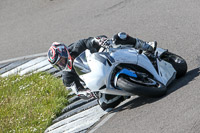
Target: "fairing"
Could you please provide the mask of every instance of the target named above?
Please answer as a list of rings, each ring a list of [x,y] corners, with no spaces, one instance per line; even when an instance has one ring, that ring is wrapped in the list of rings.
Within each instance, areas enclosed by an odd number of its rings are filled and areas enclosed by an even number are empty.
[[[85,52],[81,53],[77,58],[76,57],[73,63],[73,66],[76,72],[79,76],[87,73],[91,72],[91,70],[89,66],[88,65],[86,58]]]
[[[138,54],[138,51],[132,48],[133,49],[114,49],[109,52],[109,54],[101,53],[95,53],[91,54],[89,50],[86,50],[83,55],[85,56],[78,58],[74,61],[75,70],[78,71],[80,78],[84,81],[85,81],[87,87],[91,89],[91,91],[99,91],[103,93],[118,95],[134,95],[122,90],[118,90],[114,88],[111,84],[111,76],[115,67],[119,65],[124,63],[137,65],[145,69],[153,75],[156,80],[167,86],[171,80],[175,78],[175,74],[176,72],[172,66],[172,65],[164,61],[161,61],[157,60],[158,64],[158,71],[157,71],[147,57],[143,54]],[[160,56],[165,50],[161,49],[161,50],[158,49]]]

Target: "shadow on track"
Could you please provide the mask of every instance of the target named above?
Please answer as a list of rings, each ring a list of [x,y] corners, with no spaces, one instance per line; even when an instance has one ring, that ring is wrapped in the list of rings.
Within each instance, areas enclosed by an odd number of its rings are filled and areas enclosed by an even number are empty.
[[[172,93],[176,91],[186,85],[190,82],[194,80],[196,77],[200,75],[200,68],[196,68],[196,69],[191,70],[188,72],[187,72],[185,76],[179,79],[175,80],[172,84],[168,86],[168,89],[167,94],[162,97],[156,98],[142,97],[138,97],[118,107],[114,109],[111,113],[114,112],[123,111],[121,110],[130,109],[137,108],[137,107],[147,104],[152,103],[161,99],[164,97],[166,97]]]
[[[185,76],[181,78],[176,80],[171,84],[168,86],[167,96],[168,95],[171,93],[172,93],[177,90],[186,85],[190,82],[194,80],[194,79],[200,75],[200,68],[196,68],[196,69],[191,70],[188,72],[187,72]]]

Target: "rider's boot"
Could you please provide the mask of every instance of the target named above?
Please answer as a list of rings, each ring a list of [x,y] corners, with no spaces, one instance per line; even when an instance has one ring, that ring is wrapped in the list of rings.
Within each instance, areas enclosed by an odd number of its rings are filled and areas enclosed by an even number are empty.
[[[152,42],[146,42],[142,40],[138,39],[136,39],[136,43],[135,48],[138,49],[142,50],[147,52],[154,53],[157,47],[157,42],[156,41]]]
[[[86,99],[94,98],[93,92],[92,94],[91,91],[88,89],[84,89],[86,90],[82,90],[77,92],[77,96],[78,96],[82,99],[88,100]]]
[[[83,85],[79,84],[77,84],[73,83],[70,88],[71,88],[76,95],[83,99],[87,99],[86,100],[91,98],[94,97],[90,90],[90,89],[83,87]]]

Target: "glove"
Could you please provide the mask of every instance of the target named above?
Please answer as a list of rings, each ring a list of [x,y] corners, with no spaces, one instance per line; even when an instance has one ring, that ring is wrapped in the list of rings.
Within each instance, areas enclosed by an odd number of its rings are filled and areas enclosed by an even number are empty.
[[[106,39],[105,39],[101,41],[100,46],[104,48],[109,48],[110,44],[112,44],[112,40]]]
[[[98,45],[99,45],[104,48],[108,48],[109,46],[112,42],[111,40],[108,40],[108,38],[103,36],[104,37],[95,37],[93,40],[93,42],[97,44]]]

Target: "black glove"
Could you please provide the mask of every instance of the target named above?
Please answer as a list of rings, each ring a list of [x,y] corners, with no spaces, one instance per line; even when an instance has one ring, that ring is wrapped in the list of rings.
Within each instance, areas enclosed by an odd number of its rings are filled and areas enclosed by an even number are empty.
[[[112,44],[112,40],[106,39],[102,40],[102,41],[100,45],[101,47],[105,48],[109,48],[110,44]]]

